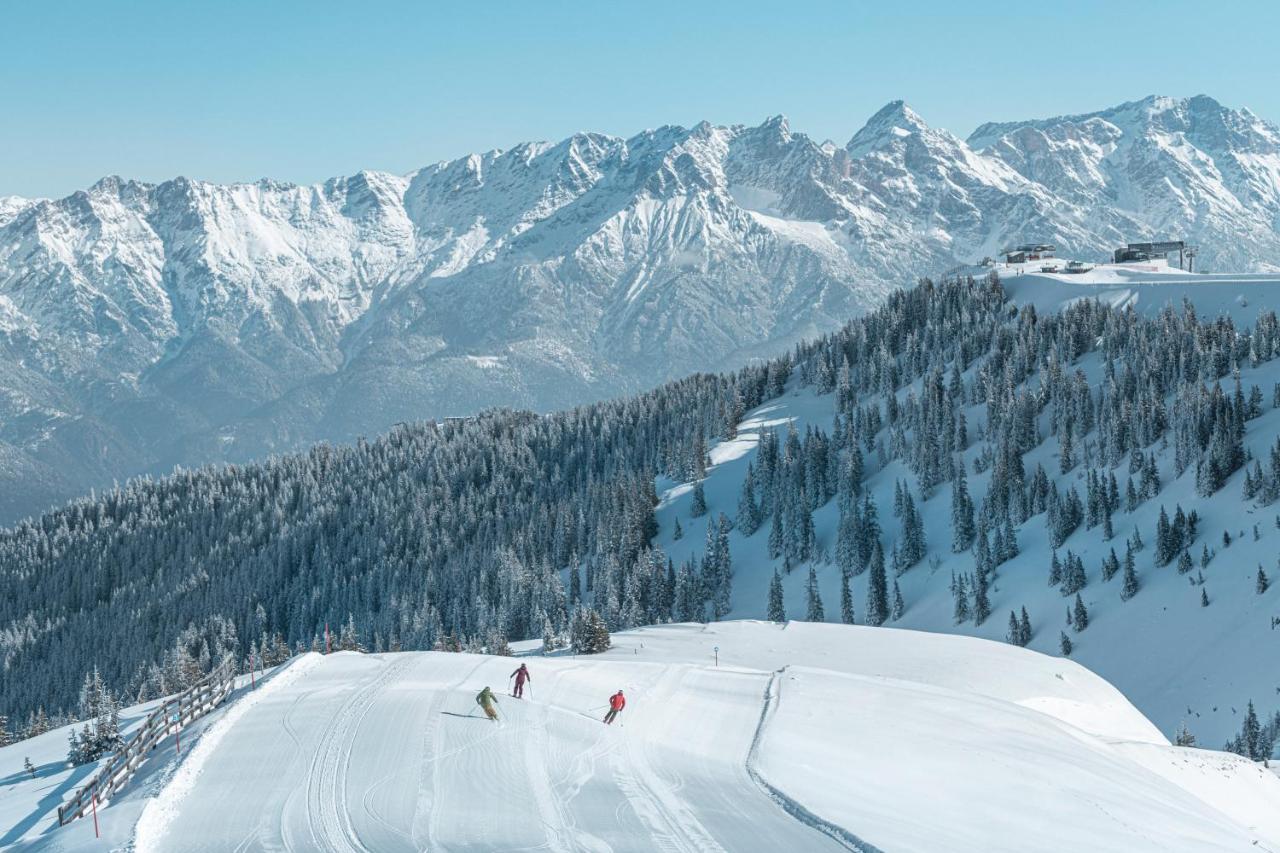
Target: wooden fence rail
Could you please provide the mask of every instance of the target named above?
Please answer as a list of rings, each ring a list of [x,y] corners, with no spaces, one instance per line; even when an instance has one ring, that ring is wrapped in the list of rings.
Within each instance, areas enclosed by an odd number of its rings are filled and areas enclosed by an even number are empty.
[[[96,799],[98,805],[103,806],[132,779],[147,756],[169,734],[178,732],[219,705],[232,691],[237,670],[235,658],[228,656],[201,681],[164,702],[153,711],[128,741],[69,799],[58,808],[59,825],[65,825],[83,816]]]

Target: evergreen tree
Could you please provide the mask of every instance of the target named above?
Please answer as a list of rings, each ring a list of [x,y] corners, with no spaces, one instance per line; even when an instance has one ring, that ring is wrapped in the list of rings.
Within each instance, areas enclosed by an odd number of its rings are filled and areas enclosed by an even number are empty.
[[[953,617],[956,624],[961,624],[968,621],[970,617],[969,597],[965,579],[963,575],[953,579],[952,590],[954,603],[953,612]]]
[[[855,624],[855,616],[850,581],[850,573],[841,571],[841,621],[845,624]]]
[[[1164,507],[1161,506],[1157,527],[1155,541],[1155,562],[1157,566],[1162,566],[1167,564],[1177,552],[1177,546],[1169,519]]]
[[[841,510],[837,531],[835,556],[837,565],[843,576],[856,574],[860,571],[859,560],[859,525],[857,505],[853,505],[847,510]]]
[[[1135,595],[1139,588],[1139,583],[1136,573],[1135,562],[1132,549],[1127,549],[1123,569],[1123,579],[1121,595],[1122,600],[1126,601],[1130,599]]]
[[[1210,602],[1209,601],[1206,590],[1202,586],[1201,593],[1201,603],[1200,601],[1202,607],[1208,607]]]
[[[706,515],[707,511],[707,507],[704,488],[702,480],[698,480],[694,485],[690,511],[691,517],[696,518]]]
[[[1021,615],[1019,628],[1020,630],[1020,645],[1025,646],[1029,645],[1033,637],[1033,632],[1028,613],[1024,605],[1021,609]]]
[[[1120,562],[1113,547],[1109,552],[1108,556],[1104,558],[1101,575],[1104,582],[1108,581],[1118,573],[1121,567]]]
[[[684,533],[678,515],[674,520],[672,537],[674,542],[683,539]]]
[[[575,654],[595,654],[608,650],[611,645],[611,637],[603,619],[594,608],[580,608],[573,619],[571,634],[571,648]]]
[[[767,546],[768,554],[771,559],[776,559],[783,554],[785,542],[785,521],[780,500],[775,505],[771,520],[771,524]]]
[[[1261,565],[1259,563],[1256,579],[1256,594],[1261,595],[1266,593],[1269,587],[1269,580]]]
[[[1009,618],[1009,627],[1006,636],[1006,641],[1011,644],[1018,645],[1022,645],[1021,640],[1021,630],[1017,615],[1012,611],[1010,611]]]
[[[897,621],[901,619],[905,612],[905,604],[896,578],[893,584],[893,594],[891,614],[891,620]]]
[[[780,575],[775,567],[769,589],[767,617],[770,621],[781,623],[786,621],[783,588]]]
[[[966,476],[960,475],[954,479],[952,487],[952,510],[951,515],[952,537],[952,551],[959,554],[972,546],[975,535],[974,512],[973,504],[967,490]]]
[[[825,615],[814,567],[810,566],[806,589],[807,608],[806,613],[806,621],[815,622],[825,622]]]
[[[737,526],[743,535],[748,537],[755,533],[760,525],[759,511],[757,506],[754,492],[752,471],[749,469],[744,479],[739,501],[737,515]]]
[[[1089,623],[1089,616],[1088,611],[1080,595],[1077,593],[1072,614],[1074,630],[1078,633],[1086,629]]]
[[[923,521],[910,494],[904,487],[901,513],[902,533],[901,548],[899,553],[900,563],[898,573],[918,563],[924,556],[927,549]]]
[[[981,625],[990,616],[991,610],[988,587],[987,572],[979,566],[975,573],[973,614],[975,625]]]
[[[1069,636],[1064,631],[1060,633],[1060,651],[1063,656],[1070,656],[1073,651],[1073,644]]]
[[[365,652],[366,649],[360,640],[354,620],[354,616],[349,613],[348,619],[341,629],[339,638],[338,647],[339,650],[348,651]]]
[[[883,549],[878,539],[874,543],[870,562],[868,588],[866,602],[866,623],[873,626],[882,626],[889,616],[889,606],[886,574],[885,569]]]
[[[1189,748],[1196,746],[1196,738],[1189,730],[1184,719],[1180,724],[1176,733],[1174,743],[1176,746]]]
[[[1264,755],[1261,750],[1262,740],[1261,726],[1252,701],[1248,701],[1245,718],[1243,722],[1240,739],[1244,749],[1242,754],[1252,760],[1257,761],[1269,758],[1269,753]]]

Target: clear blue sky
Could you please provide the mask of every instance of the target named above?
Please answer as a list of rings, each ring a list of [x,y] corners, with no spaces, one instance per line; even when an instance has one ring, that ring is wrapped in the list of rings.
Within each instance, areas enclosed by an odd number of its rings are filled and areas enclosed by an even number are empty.
[[[6,2],[0,15],[0,195],[61,196],[110,173],[156,181],[182,174],[221,182],[267,176],[305,183],[366,168],[404,172],[431,162],[530,139],[557,139],[580,129],[623,135],[663,124],[754,123],[783,112],[797,130],[843,142],[882,104],[903,97],[931,123],[964,135],[983,120],[1035,117],[1097,109],[1154,93],[1182,96],[1204,93],[1280,122],[1280,2],[1094,2],[1043,4],[1028,2],[727,2],[563,3],[544,1],[435,4],[420,2],[218,1]]]

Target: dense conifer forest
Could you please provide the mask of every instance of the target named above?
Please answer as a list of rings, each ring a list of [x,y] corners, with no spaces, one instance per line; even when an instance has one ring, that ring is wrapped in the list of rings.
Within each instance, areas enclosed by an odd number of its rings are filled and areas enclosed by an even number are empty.
[[[808,564],[810,581],[803,608],[785,603],[776,574],[767,599],[768,618],[855,619],[848,580],[870,572],[859,620],[876,626],[899,618],[905,606],[896,579],[937,551],[971,555],[972,570],[951,577],[957,623],[997,618],[988,595],[1002,565],[1019,556],[1019,531],[1042,523],[1055,550],[1046,578],[1061,591],[1070,621],[1060,646],[1065,655],[1091,618],[1080,592],[1096,572],[1126,601],[1142,594],[1135,554],[1147,547],[1155,564],[1187,575],[1216,554],[1192,507],[1168,506],[1155,530],[1116,533],[1115,518],[1163,494],[1155,451],[1172,453],[1176,475],[1192,471],[1198,496],[1214,496],[1233,473],[1246,469],[1243,499],[1265,506],[1280,497],[1280,441],[1265,458],[1253,458],[1244,445],[1245,423],[1280,403],[1280,389],[1243,388],[1238,371],[1280,355],[1280,323],[1271,311],[1243,330],[1224,317],[1202,320],[1188,304],[1152,317],[1085,300],[1053,316],[1009,304],[995,276],[937,284],[926,280],[831,335],[730,375],[695,375],[640,395],[546,416],[500,410],[463,420],[404,426],[375,441],[314,450],[253,465],[184,471],[78,501],[0,534],[0,646],[7,680],[0,712],[22,722],[71,713],[88,670],[128,701],[173,692],[229,652],[270,663],[321,644],[326,627],[345,648],[504,648],[508,640],[543,637],[552,645],[597,614],[609,630],[671,620],[709,620],[727,615],[734,574],[728,531],[755,534],[787,571]],[[655,478],[700,481],[712,442],[733,437],[743,414],[791,388],[833,395],[833,430],[765,432],[733,515],[712,513],[700,555],[677,566],[654,546]],[[862,483],[893,460],[904,462],[915,482],[900,481],[887,519]],[[814,535],[813,512],[833,500],[841,512],[833,553],[822,553]],[[1070,546],[1081,529],[1115,544],[1101,566],[1086,567]],[[824,608],[811,566],[831,562],[840,567],[840,608]],[[950,531],[926,530],[918,505],[941,493],[951,502]],[[1254,720],[1236,746],[1271,750],[1280,722]],[[1034,630],[1026,608],[1009,613],[1008,641],[1026,646]],[[1056,472],[1025,465],[1023,456],[1048,440],[1057,444]],[[1101,375],[1090,378],[1075,365],[1088,352],[1101,359]],[[980,500],[969,496],[968,475],[990,475]],[[1059,487],[1057,476],[1077,471],[1080,486]],[[708,512],[698,483],[692,515]],[[1258,595],[1271,583],[1259,566]],[[977,448],[968,468],[959,454]],[[981,423],[965,421],[980,406]],[[887,542],[886,524],[901,530]]]

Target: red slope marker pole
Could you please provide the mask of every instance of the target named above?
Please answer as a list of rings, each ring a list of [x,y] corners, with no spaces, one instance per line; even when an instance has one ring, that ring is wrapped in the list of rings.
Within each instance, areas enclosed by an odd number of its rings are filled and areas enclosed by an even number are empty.
[[[95,834],[95,838],[100,838],[100,834],[97,813],[97,796],[96,793],[92,796],[91,804],[92,802],[92,809]]]

